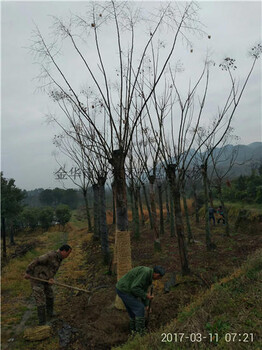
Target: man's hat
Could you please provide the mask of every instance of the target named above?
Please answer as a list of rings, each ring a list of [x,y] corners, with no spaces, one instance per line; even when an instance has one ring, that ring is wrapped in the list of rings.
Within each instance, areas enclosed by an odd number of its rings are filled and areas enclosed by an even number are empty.
[[[162,276],[166,275],[165,274],[165,269],[161,266],[154,266],[153,271],[153,272],[161,275]]]

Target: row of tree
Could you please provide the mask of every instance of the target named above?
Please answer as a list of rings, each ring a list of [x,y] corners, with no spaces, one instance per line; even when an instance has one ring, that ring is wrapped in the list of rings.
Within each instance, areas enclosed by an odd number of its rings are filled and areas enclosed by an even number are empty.
[[[46,189],[41,188],[37,189],[28,191],[24,190],[24,198],[23,203],[29,206],[35,207],[48,206],[55,207],[60,204],[68,205],[71,209],[75,209],[84,203],[80,192],[75,189],[63,189],[59,188],[51,189]]]
[[[158,249],[161,245],[156,213],[155,188],[160,164],[169,185],[172,200],[182,273],[186,274],[190,272],[187,254],[184,225],[181,208],[181,199],[185,190],[188,174],[200,173],[204,185],[206,220],[206,239],[207,249],[213,249],[208,217],[208,199],[209,195],[208,168],[214,151],[225,139],[229,132],[232,119],[239,105],[242,96],[262,50],[262,45],[258,44],[250,49],[251,63],[250,70],[237,86],[235,76],[236,64],[235,59],[227,57],[218,65],[207,56],[199,74],[195,79],[191,79],[187,90],[181,88],[179,75],[183,70],[179,64],[174,65],[176,54],[180,48],[178,41],[182,40],[192,47],[192,38],[198,34],[205,35],[198,18],[198,8],[196,3],[175,3],[163,4],[145,17],[143,12],[133,3],[111,2],[103,3],[90,3],[86,14],[73,15],[68,22],[58,18],[54,18],[53,29],[55,33],[53,42],[47,41],[36,26],[34,41],[31,49],[40,67],[40,76],[43,80],[42,86],[63,113],[51,114],[49,119],[58,125],[62,130],[61,134],[55,136],[54,142],[58,149],[72,160],[81,173],[81,186],[84,196],[90,182],[95,193],[94,198],[99,201],[99,211],[101,235],[101,245],[104,256],[108,256],[109,252],[105,210],[104,186],[108,178],[113,177],[112,184],[116,214],[116,256],[118,276],[124,275],[131,267],[130,238],[128,228],[127,185],[133,193],[135,214],[139,200],[137,189],[141,183],[141,174],[145,174],[150,187],[149,198],[153,229],[155,235],[154,244]],[[206,106],[212,73],[215,68],[224,71],[228,80],[223,83],[223,100],[219,101],[212,114],[213,118],[205,118],[211,115]],[[71,49],[79,60],[78,66],[82,68],[86,81],[77,83],[71,73],[71,64],[65,64],[68,52],[71,59]],[[115,33],[109,46],[104,40],[109,32]],[[201,154],[201,164],[193,166],[199,150]],[[61,51],[62,47],[67,50],[64,56]],[[112,62],[116,63],[116,69],[112,70]]]

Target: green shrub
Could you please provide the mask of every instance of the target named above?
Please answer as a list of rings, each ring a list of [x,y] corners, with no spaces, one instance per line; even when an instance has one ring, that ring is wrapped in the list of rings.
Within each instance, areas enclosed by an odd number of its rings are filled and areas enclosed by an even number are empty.
[[[67,222],[68,223],[71,217],[71,213],[69,207],[66,205],[60,205],[56,208],[55,212],[56,218],[60,225],[64,226]]]

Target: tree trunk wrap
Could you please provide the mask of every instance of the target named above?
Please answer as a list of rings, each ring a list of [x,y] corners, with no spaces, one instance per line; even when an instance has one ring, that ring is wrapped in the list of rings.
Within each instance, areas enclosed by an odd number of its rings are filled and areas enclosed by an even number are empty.
[[[118,279],[130,270],[132,265],[131,262],[131,249],[130,236],[128,230],[127,199],[126,188],[125,169],[124,165],[125,161],[125,156],[122,150],[114,150],[112,156],[113,157],[109,160],[112,165],[113,169],[114,181],[115,205],[116,209],[116,226],[117,226],[115,238],[116,250],[117,273]],[[117,295],[115,306],[118,308],[120,303]]]
[[[117,258],[116,256],[117,264],[117,281],[129,271],[132,269],[131,256],[131,248],[130,235],[128,231],[121,231],[117,230],[116,233],[116,241]],[[125,309],[125,307],[121,300],[117,295],[115,303],[115,307],[118,309]]]

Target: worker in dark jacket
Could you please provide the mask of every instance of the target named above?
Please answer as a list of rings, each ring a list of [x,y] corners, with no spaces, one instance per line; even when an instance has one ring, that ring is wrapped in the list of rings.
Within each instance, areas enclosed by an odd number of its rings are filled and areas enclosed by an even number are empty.
[[[46,322],[46,310],[48,318],[52,318],[53,314],[54,297],[52,287],[51,285],[55,282],[53,279],[59,268],[63,259],[67,258],[73,249],[68,245],[63,245],[56,251],[51,251],[33,260],[27,267],[25,275],[25,279],[31,279],[31,285],[34,298],[36,302],[39,322],[39,325],[44,325]],[[30,277],[34,277],[46,280],[48,280],[48,283],[34,280]]]
[[[160,266],[156,266],[152,268],[142,266],[138,266],[131,270],[121,278],[119,280],[116,285],[116,291],[119,296],[122,300],[126,308],[130,318],[130,332],[137,332],[143,335],[145,328],[145,309],[148,305],[150,300],[153,299],[153,295],[147,292],[148,288],[152,283],[153,280],[157,280],[163,277],[165,273],[165,269]]]

